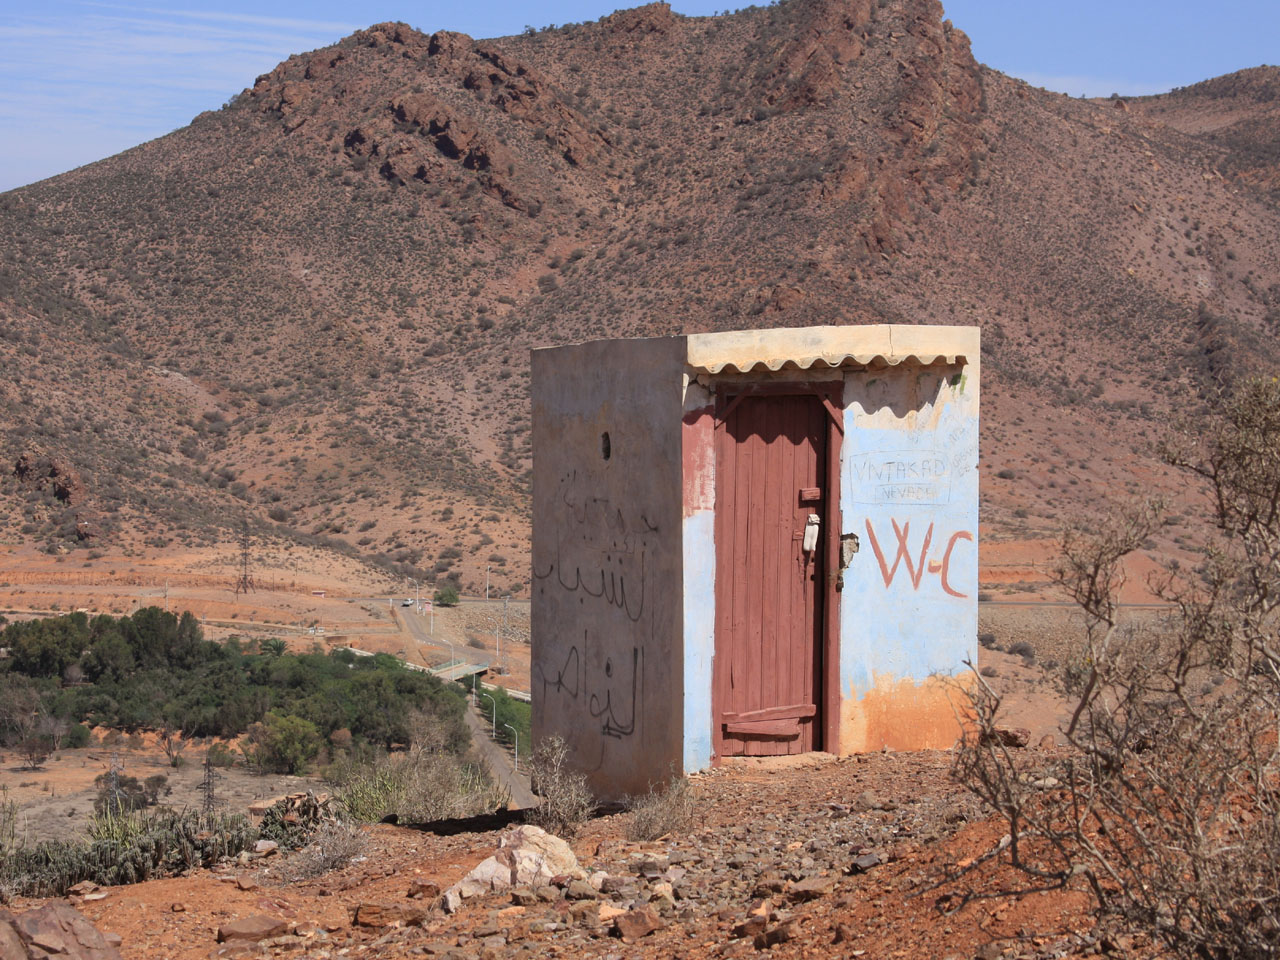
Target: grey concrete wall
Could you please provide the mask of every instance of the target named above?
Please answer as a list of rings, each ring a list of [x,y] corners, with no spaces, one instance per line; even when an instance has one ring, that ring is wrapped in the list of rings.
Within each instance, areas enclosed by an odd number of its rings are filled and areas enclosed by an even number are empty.
[[[605,798],[637,793],[681,769],[683,698],[681,535],[682,493],[681,462],[682,377],[685,357],[685,338],[597,342],[532,352],[533,451],[532,646],[533,737],[559,734],[569,743],[575,767],[587,773],[594,789]]]

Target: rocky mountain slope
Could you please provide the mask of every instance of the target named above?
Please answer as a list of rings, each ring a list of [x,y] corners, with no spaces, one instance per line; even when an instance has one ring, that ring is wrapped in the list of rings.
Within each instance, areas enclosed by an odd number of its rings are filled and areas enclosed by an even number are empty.
[[[1280,71],[1262,67],[1141,101],[1082,101],[1044,92],[979,65],[935,0],[791,0],[716,18],[681,18],[661,2],[580,24],[489,41],[383,23],[281,64],[232,101],[161,140],[0,197],[0,511],[18,538],[61,548],[108,543],[153,550],[231,540],[240,524],[371,556],[390,568],[478,585],[491,565],[497,590],[521,589],[528,528],[528,349],[577,339],[826,323],[979,323],[984,329],[983,521],[988,539],[1035,536],[1099,500],[1167,482],[1148,445],[1169,417],[1192,410],[1222,378],[1275,367],[1280,319],[1280,222],[1275,114]]]

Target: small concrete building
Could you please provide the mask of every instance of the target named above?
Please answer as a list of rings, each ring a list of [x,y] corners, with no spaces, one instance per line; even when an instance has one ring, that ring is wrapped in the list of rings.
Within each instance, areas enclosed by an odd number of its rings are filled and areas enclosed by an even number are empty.
[[[533,737],[560,734],[600,795],[634,794],[667,777],[706,768],[726,756],[950,747],[959,733],[954,684],[977,653],[979,330],[975,327],[870,325],[763,330],[593,342],[533,351],[533,453],[532,669]]]

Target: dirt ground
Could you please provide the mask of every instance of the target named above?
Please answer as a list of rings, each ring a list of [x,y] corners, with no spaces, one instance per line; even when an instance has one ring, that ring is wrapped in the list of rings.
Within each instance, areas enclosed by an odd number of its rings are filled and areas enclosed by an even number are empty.
[[[754,954],[756,949],[733,931],[760,904],[751,887],[764,871],[777,869],[790,884],[800,877],[830,878],[830,889],[811,900],[790,902],[785,892],[771,897],[775,922],[787,922],[790,938],[769,948],[775,957],[1065,957],[1097,953],[1100,942],[1079,891],[986,898],[1018,880],[998,856],[984,862],[1003,834],[947,776],[951,756],[943,752],[834,758],[820,754],[770,763],[742,760],[693,779],[698,808],[693,831],[650,844],[626,843],[627,813],[599,817],[574,845],[587,869],[626,873],[634,858],[658,856],[686,870],[663,928],[633,945],[611,938],[605,924],[573,921],[562,905],[515,906],[502,897],[469,905],[452,918],[430,910],[423,925],[402,929],[353,926],[352,911],[362,903],[423,906],[408,897],[411,882],[429,880],[446,887],[494,850],[499,834],[490,823],[447,836],[387,825],[365,829],[367,850],[329,875],[287,883],[278,858],[106,891],[105,898],[78,903],[102,928],[122,935],[124,957],[151,960],[224,956],[214,937],[219,923],[262,912],[287,920],[294,931],[264,953],[291,956],[449,956],[459,960],[534,956],[699,958]],[[238,598],[228,589],[170,579],[170,603],[181,610],[212,594],[229,605],[228,619],[208,626],[212,635],[280,635],[295,647],[351,645],[435,666],[450,659],[506,663],[505,683],[528,690],[528,605],[508,603],[504,630],[502,602],[468,601],[426,617],[401,606],[406,586],[364,583],[344,588],[337,580],[301,576],[289,588]],[[1047,587],[1050,555],[1043,543],[994,550],[982,578],[989,598],[980,605],[979,669],[1004,702],[1006,724],[1031,730],[1031,754],[1067,717],[1054,675],[1080,648],[1080,617]],[[94,777],[107,770],[114,752],[127,775],[168,774],[173,791],[165,803],[195,806],[200,762],[174,772],[153,743],[63,751],[35,773],[22,770],[12,753],[0,765],[0,783],[20,805],[31,838],[62,835],[91,811]],[[84,586],[34,581],[56,569],[47,562],[19,585],[0,568],[0,605],[39,597],[44,610],[97,604]],[[308,785],[302,778],[252,776],[238,769],[223,772],[218,794],[231,810]],[[101,588],[132,603],[156,602],[153,586],[115,584]],[[848,872],[846,860],[858,850],[874,850],[882,863],[868,873]],[[961,886],[945,878],[965,865],[972,867]],[[961,889],[985,894],[959,907]],[[1136,607],[1128,615],[1151,618],[1160,612]],[[502,630],[504,658],[499,657],[494,628]],[[882,798],[867,809],[866,796]]]
[[[818,754],[781,764],[744,760],[694,779],[695,815],[692,827],[650,843],[627,842],[628,813],[603,816],[589,823],[573,846],[584,868],[619,878],[621,893],[602,898],[606,903],[628,899],[651,867],[673,878],[675,899],[656,932],[630,944],[612,937],[595,904],[573,914],[567,901],[517,906],[505,894],[469,901],[452,917],[411,894],[411,884],[431,881],[443,890],[496,849],[500,830],[486,826],[446,836],[391,825],[365,828],[367,849],[328,874],[288,883],[279,858],[104,891],[102,899],[76,902],[99,927],[123,937],[122,954],[132,960],[187,960],[224,955],[214,940],[217,927],[232,919],[263,913],[286,921],[294,932],[259,950],[242,946],[224,954],[329,958],[337,956],[446,956],[461,960],[549,956],[702,958],[757,955],[750,938],[735,934],[735,928],[761,909],[787,928],[787,939],[769,948],[773,957],[970,958],[1083,956],[1099,949],[1083,893],[1067,891],[988,897],[1019,880],[994,852],[1002,836],[1002,824],[984,819],[973,800],[949,779],[946,751],[836,758]],[[367,927],[353,924],[353,911],[362,904],[427,909],[422,926]],[[813,897],[789,893],[802,878],[817,884]],[[853,858],[873,854],[868,868],[852,867]],[[947,878],[969,867],[961,882]]]
[[[122,774],[142,781],[157,774],[169,778],[160,800],[161,805],[177,808],[199,809],[203,800],[198,788],[203,777],[203,746],[193,745],[184,752],[186,763],[174,769],[151,737],[149,743],[130,750],[126,742],[56,752],[36,770],[27,769],[14,752],[0,750],[0,794],[19,806],[17,833],[29,842],[67,837],[82,831],[93,812],[93,804],[98,792],[95,778],[108,772],[114,761]],[[277,775],[258,775],[239,767],[218,769],[217,795],[223,811],[244,813],[257,801],[318,787],[320,781],[314,778]]]

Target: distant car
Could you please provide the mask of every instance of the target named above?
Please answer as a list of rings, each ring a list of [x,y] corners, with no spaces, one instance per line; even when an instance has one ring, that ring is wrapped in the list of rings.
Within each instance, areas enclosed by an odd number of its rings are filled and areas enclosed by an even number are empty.
[[[410,597],[410,599],[406,599],[402,601],[402,607],[413,607],[413,601]]]

